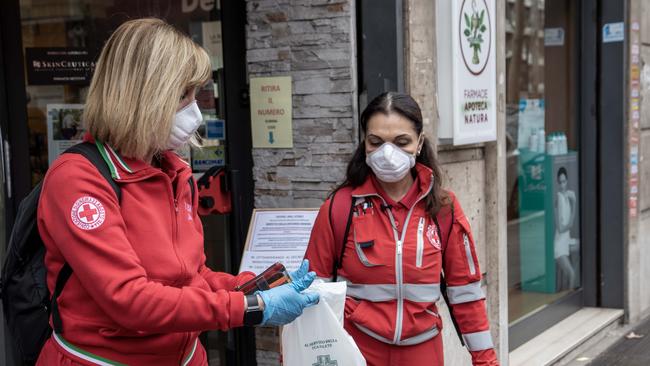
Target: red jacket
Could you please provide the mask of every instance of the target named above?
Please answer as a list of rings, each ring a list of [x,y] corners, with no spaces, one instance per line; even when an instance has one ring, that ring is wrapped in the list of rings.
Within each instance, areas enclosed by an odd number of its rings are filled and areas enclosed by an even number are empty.
[[[403,346],[418,344],[429,340],[439,334],[442,324],[435,304],[440,298],[440,273],[444,270],[451,309],[460,328],[475,365],[497,364],[485,308],[485,297],[481,289],[481,273],[468,221],[453,193],[449,192],[454,206],[454,219],[448,243],[441,243],[434,221],[425,210],[425,197],[431,191],[433,179],[431,170],[420,164],[416,164],[418,195],[401,220],[389,209],[380,209],[387,204],[370,177],[361,186],[353,188],[351,195],[356,205],[341,266],[337,272],[338,280],[348,281],[345,319],[367,335],[388,344]],[[314,225],[306,255],[317,276],[332,280],[335,260],[340,255],[337,251],[329,216],[330,199],[321,208]]]
[[[129,365],[178,365],[198,350],[204,355],[200,343],[195,347],[200,331],[238,327],[243,324],[244,298],[242,293],[232,291],[236,285],[253,277],[252,272],[236,276],[211,271],[205,265],[202,224],[197,214],[198,194],[192,195],[188,181],[191,176],[191,168],[173,152],[164,152],[160,169],[133,159],[122,158],[109,147],[98,143],[99,148],[122,192],[120,203],[108,182],[88,160],[78,154],[64,154],[53,163],[45,178],[38,209],[38,228],[46,247],[45,261],[49,290],[53,292],[57,275],[65,261],[72,267],[73,273],[58,300],[64,333],[47,341],[56,343],[56,349],[49,345],[46,350],[58,349],[62,353],[78,351]],[[84,364],[95,364],[81,356],[73,359]],[[193,360],[191,364],[205,364],[205,360]],[[47,358],[41,353],[40,362]]]

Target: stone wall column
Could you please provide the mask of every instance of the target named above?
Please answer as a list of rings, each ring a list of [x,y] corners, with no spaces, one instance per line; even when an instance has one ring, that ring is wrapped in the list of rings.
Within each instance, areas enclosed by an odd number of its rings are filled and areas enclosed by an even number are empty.
[[[327,194],[336,184],[341,182],[348,161],[357,144],[357,119],[356,30],[355,0],[247,0],[247,57],[249,77],[291,76],[293,93],[293,149],[267,149],[257,148],[253,150],[256,207],[317,207],[321,205]]]

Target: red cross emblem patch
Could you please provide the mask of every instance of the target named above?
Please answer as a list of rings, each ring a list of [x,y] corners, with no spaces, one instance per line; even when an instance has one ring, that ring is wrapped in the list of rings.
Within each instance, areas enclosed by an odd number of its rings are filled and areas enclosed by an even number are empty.
[[[441,243],[440,239],[438,235],[438,232],[435,225],[429,225],[426,234],[427,238],[434,247],[435,248],[439,250],[441,249]]]
[[[71,219],[76,226],[84,230],[92,230],[102,225],[105,220],[105,210],[102,204],[95,198],[89,196],[85,196],[76,200],[71,211]]]

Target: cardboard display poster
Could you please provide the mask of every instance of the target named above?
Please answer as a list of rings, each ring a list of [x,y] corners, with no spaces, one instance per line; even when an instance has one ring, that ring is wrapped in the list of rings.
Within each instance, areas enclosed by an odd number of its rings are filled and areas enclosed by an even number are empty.
[[[221,22],[219,21],[202,22],[202,43],[204,48],[210,56],[212,68],[213,70],[217,70],[223,67],[223,58]]]

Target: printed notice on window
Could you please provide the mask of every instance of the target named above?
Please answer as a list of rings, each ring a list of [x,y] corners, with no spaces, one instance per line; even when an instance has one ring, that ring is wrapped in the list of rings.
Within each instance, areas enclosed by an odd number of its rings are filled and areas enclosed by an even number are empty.
[[[245,271],[251,271],[258,274],[276,262],[282,262],[289,271],[297,269],[305,253],[316,217],[319,209],[256,209],[253,213],[240,268],[240,272]]]

